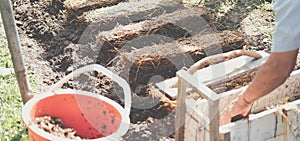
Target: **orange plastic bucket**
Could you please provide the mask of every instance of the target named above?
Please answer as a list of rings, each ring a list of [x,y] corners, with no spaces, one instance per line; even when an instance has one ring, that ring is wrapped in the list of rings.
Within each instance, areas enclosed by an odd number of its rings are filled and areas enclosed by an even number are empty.
[[[57,141],[68,140],[72,140],[70,139],[62,138],[51,134],[41,129],[35,124],[33,124],[33,120],[37,117],[48,115],[48,116],[55,117],[62,119],[63,123],[66,127],[74,128],[76,130],[76,134],[84,138],[90,138],[90,140],[95,141],[120,140],[120,137],[128,131],[130,121],[129,116],[131,104],[131,92],[128,83],[123,79],[101,66],[93,64],[95,65],[89,65],[79,69],[68,75],[51,88],[50,92],[36,96],[27,102],[22,109],[22,117],[24,122],[28,129],[29,139],[31,141],[46,141],[53,140]],[[94,71],[94,70],[98,71],[109,77],[123,88],[124,96],[125,94],[124,101],[125,105],[124,108],[114,101],[106,97],[85,91],[73,90],[56,90],[59,88],[67,81],[75,76],[88,71]]]

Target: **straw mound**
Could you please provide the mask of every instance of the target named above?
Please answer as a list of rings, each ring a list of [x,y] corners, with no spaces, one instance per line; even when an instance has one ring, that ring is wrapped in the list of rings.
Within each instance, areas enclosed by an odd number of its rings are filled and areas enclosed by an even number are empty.
[[[216,83],[209,84],[208,87],[210,88],[217,93],[220,93],[240,88],[244,86],[247,86],[253,79],[258,70],[259,69],[254,69],[256,70],[253,70],[240,74],[236,76],[231,77],[227,79],[225,79]]]
[[[161,81],[161,79],[168,79],[166,78],[174,77],[176,72],[183,67],[189,67],[195,62],[207,56],[205,55],[211,55],[226,52],[237,49],[242,49],[246,44],[245,39],[240,32],[234,31],[225,31],[220,33],[214,34],[207,34],[194,36],[187,38],[181,38],[174,42],[169,43],[157,44],[143,47],[143,48],[133,50],[130,52],[121,53],[118,57],[115,58],[115,64],[112,68],[116,73],[123,77],[127,78],[133,89],[140,85],[146,85],[150,83],[155,83],[153,77],[157,76],[161,77],[160,80],[155,81]]]

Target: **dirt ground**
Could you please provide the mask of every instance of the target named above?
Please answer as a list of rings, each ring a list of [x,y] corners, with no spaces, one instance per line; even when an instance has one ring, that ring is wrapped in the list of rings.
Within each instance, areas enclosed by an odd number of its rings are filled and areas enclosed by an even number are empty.
[[[47,91],[51,86],[73,70],[81,66],[95,62],[113,70],[113,66],[106,62],[114,62],[114,58],[118,51],[118,47],[148,33],[142,32],[133,32],[138,34],[130,34],[117,32],[108,38],[105,43],[109,48],[105,50],[103,49],[101,53],[95,54],[97,59],[92,61],[90,58],[78,59],[74,54],[78,49],[87,48],[90,50],[81,50],[84,56],[84,52],[96,50],[99,40],[95,37],[88,36],[83,39],[82,36],[86,31],[90,23],[83,20],[84,13],[98,8],[113,6],[111,5],[94,6],[73,11],[65,8],[63,0],[12,0],[17,24],[27,69],[39,78],[40,91]],[[206,13],[204,17],[208,22],[214,32],[230,31],[243,33],[243,42],[234,44],[230,48],[231,50],[244,48],[254,50],[261,50],[270,51],[271,43],[271,33],[274,27],[274,12],[270,9],[264,7],[260,7],[260,5],[246,2],[235,5],[228,11],[219,8],[219,11],[213,11],[221,5],[206,3],[192,7],[192,9],[201,10],[205,9]],[[163,69],[158,67],[157,74],[152,73],[154,69],[149,69],[145,71],[138,77],[137,73],[134,73],[136,78],[144,78],[136,80],[139,84],[138,86],[132,81],[133,101],[141,104],[147,102],[155,106],[146,109],[132,108],[130,117],[131,121],[130,129],[122,140],[174,140],[174,118],[175,112],[157,98],[149,98],[147,91],[148,85],[154,82],[149,79],[156,75],[161,75],[163,79],[175,76],[176,68],[166,67]],[[64,85],[65,88],[81,89],[103,94],[113,99],[123,105],[122,100],[114,88],[114,83],[105,76],[97,73],[81,75],[78,81],[74,80]],[[172,35],[182,33],[180,29],[176,29],[170,24],[166,24],[154,30],[161,35]],[[171,37],[176,40],[184,38],[189,35],[182,35]],[[92,32],[104,32],[109,30],[102,29],[102,31],[89,31]],[[136,72],[141,71],[143,68],[136,67]],[[128,53],[139,48],[134,49],[127,49]],[[199,60],[203,56],[199,55],[195,57]],[[184,41],[185,45],[191,44]],[[155,42],[155,44],[161,44],[161,42]],[[165,39],[163,43],[169,42]],[[142,99],[138,97],[144,97],[147,99]],[[130,74],[130,78],[135,77]],[[142,42],[139,46],[143,47]],[[150,63],[148,66],[154,65]]]

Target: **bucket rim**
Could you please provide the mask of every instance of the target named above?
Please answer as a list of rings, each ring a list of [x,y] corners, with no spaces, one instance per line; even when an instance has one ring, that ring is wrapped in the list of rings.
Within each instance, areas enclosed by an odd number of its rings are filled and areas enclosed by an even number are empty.
[[[91,141],[107,141],[107,139],[112,140],[116,140],[120,138],[122,136],[128,131],[130,123],[130,120],[129,115],[125,115],[125,112],[123,107],[116,102],[104,96],[93,93],[87,91],[68,89],[65,89],[61,90],[56,90],[52,92],[48,92],[40,94],[36,96],[35,96],[26,103],[22,108],[22,117],[23,121],[27,128],[42,137],[43,137],[48,140],[61,141],[61,140],[68,141],[73,141],[75,140],[56,136],[45,131],[41,129],[31,120],[30,113],[34,105],[39,101],[48,97],[63,94],[78,95],[82,95],[91,97],[99,99],[105,101],[118,110],[122,118],[119,128],[116,132],[104,137],[95,139],[88,139]]]

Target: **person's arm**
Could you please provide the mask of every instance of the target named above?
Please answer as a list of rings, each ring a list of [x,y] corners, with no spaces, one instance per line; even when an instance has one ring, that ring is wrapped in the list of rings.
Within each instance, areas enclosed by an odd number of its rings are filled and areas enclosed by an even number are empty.
[[[243,94],[239,96],[226,107],[224,111],[221,112],[220,125],[224,125],[225,124],[230,123],[232,117],[237,115],[241,115],[246,116],[249,112],[254,101],[263,96],[271,92],[280,85],[285,82],[285,81],[293,70],[294,69],[298,52],[298,49],[286,52],[278,53],[272,53],[266,63],[262,66],[249,86]]]
[[[300,48],[300,28],[299,23],[300,19],[299,12],[300,0],[275,0],[274,4],[275,16],[275,30],[273,38],[272,52],[269,58],[266,63],[262,66],[254,79],[244,93],[240,95],[227,106],[224,111],[221,111],[220,124],[221,125],[225,124],[230,122],[232,117],[240,114],[244,116],[249,112],[254,101],[263,96],[271,92],[280,85],[287,79],[291,72],[294,68],[298,51],[299,46]]]
[[[276,53],[272,53],[267,61],[260,69],[251,83],[242,96],[247,102],[251,103],[258,99],[259,98],[271,92],[272,91],[284,82],[288,78],[290,74],[294,69],[298,52],[298,49],[295,50],[286,52]]]

